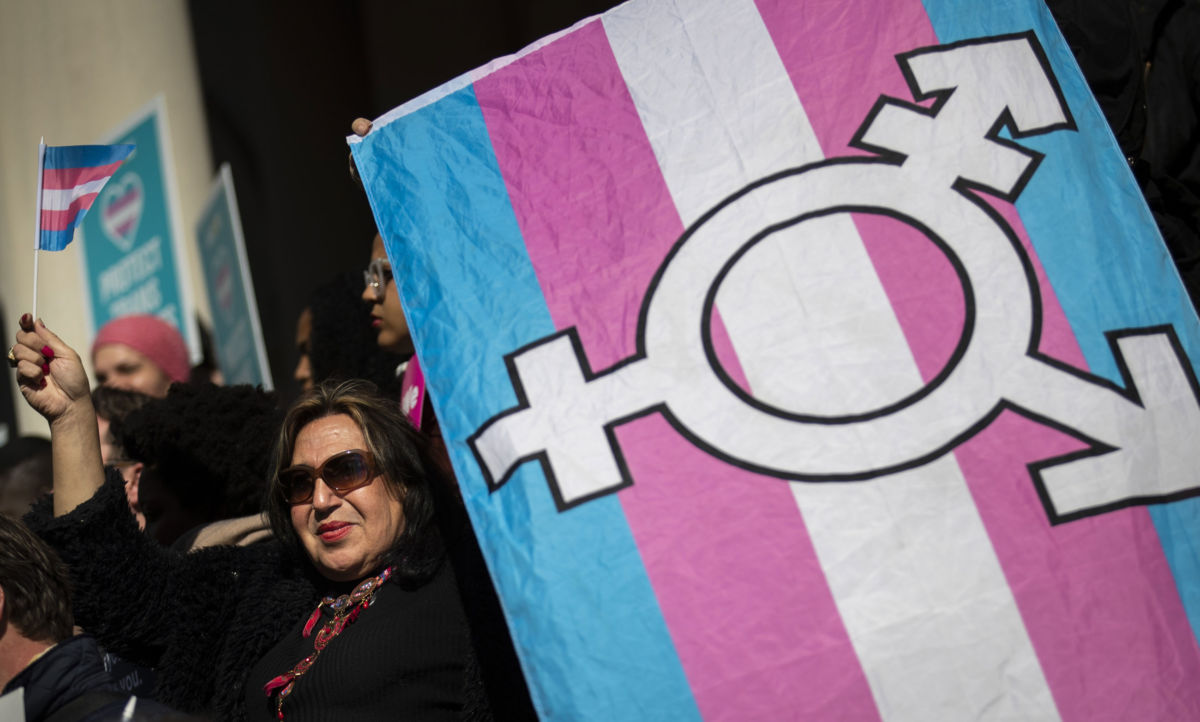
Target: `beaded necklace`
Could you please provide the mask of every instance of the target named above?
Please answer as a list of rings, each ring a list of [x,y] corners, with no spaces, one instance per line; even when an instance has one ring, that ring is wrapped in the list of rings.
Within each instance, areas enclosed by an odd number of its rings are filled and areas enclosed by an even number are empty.
[[[333,613],[333,617],[318,631],[314,644],[314,652],[300,661],[288,672],[274,678],[263,687],[268,698],[278,692],[276,703],[276,715],[279,720],[284,720],[282,704],[293,690],[296,680],[310,669],[328,643],[342,632],[346,625],[354,622],[362,611],[372,603],[375,594],[392,573],[394,567],[388,567],[381,574],[364,580],[349,594],[344,594],[337,597],[327,596],[323,598],[304,626],[302,636],[307,639],[320,618],[322,609],[328,607]]]

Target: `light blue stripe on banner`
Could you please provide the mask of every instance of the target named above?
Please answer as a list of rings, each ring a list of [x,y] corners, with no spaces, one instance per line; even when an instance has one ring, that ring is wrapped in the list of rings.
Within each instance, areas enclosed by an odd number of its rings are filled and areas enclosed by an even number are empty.
[[[83,215],[81,212],[77,218],[77,222],[72,224],[69,228],[57,231],[45,230],[40,230],[40,240],[38,248],[41,250],[52,251],[60,251],[65,249],[73,239],[73,234],[79,219]]]
[[[1016,205],[1092,373],[1123,383],[1104,332],[1170,323],[1174,328],[1195,369],[1200,358],[1200,325],[1175,268],[1122,154],[1044,3],[1036,0],[980,1],[965,7],[961,0],[923,0],[940,42],[948,43],[967,38],[1034,30],[1042,41],[1080,132],[1056,132],[1020,141],[1047,155]],[[1200,637],[1200,497],[1149,507],[1193,630]],[[1080,188],[1091,185],[1088,194],[1104,202],[1082,203]]]
[[[619,501],[610,495],[559,514],[540,467],[528,463],[494,494],[489,492],[465,440],[492,416],[517,403],[502,356],[555,331],[520,233],[473,89],[468,87],[376,130],[353,150],[398,279],[433,402],[478,536],[500,594],[539,715],[544,719],[599,720],[686,720],[700,717]]]
[[[122,160],[132,152],[134,145],[88,145],[86,146],[46,146],[43,164],[45,169],[87,168],[107,165]]]

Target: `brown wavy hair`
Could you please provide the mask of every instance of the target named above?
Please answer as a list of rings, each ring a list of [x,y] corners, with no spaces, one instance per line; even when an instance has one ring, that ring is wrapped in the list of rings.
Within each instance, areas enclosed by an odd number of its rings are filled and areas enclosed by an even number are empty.
[[[394,542],[387,563],[396,566],[396,576],[411,578],[425,578],[435,570],[442,557],[441,539],[433,522],[434,506],[432,484],[443,482],[429,452],[429,442],[410,422],[400,409],[398,400],[381,396],[374,383],[360,379],[319,383],[296,400],[286,413],[273,454],[266,507],[273,531],[278,538],[299,552],[303,550],[292,524],[289,505],[279,479],[279,473],[291,465],[297,437],[305,425],[322,418],[342,414],[351,418],[362,432],[366,447],[391,495],[403,503],[404,525]]]
[[[22,636],[35,641],[55,644],[73,635],[73,620],[68,569],[55,552],[19,521],[0,513],[0,586],[4,593],[4,614]]]

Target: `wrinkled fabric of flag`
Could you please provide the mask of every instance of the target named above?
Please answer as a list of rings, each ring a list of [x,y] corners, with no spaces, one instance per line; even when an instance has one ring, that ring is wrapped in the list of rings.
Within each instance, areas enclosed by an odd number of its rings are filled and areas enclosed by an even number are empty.
[[[120,165],[134,150],[134,145],[49,146],[44,148],[42,167],[38,250],[62,251],[73,239],[75,229],[80,223],[102,189]]]
[[[451,82],[386,114],[352,150],[394,268],[431,399],[541,717],[566,720],[1200,720],[1200,471],[1197,317],[1114,140],[1049,12],[1035,0],[632,1]]]

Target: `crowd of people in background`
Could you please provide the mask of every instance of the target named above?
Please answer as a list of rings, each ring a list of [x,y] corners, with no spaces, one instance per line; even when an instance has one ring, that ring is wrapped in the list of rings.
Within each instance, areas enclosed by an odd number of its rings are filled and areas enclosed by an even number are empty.
[[[94,389],[74,348],[35,318],[23,317],[10,358],[24,399],[49,421],[52,439],[22,436],[0,449],[0,678],[5,693],[21,690],[26,720],[191,719],[319,719],[330,708],[368,719],[533,719],[534,712],[485,566],[460,498],[430,404],[419,384],[414,350],[382,236],[375,235],[363,273],[339,274],[314,290],[296,321],[298,399],[289,405],[256,387],[213,385],[210,371],[192,369],[181,333],[163,320],[143,314],[119,318],[101,328],[89,347]],[[1145,192],[1193,298],[1200,297],[1200,158],[1195,139],[1200,82],[1195,43],[1200,11],[1196,4],[1164,0],[1135,13],[1133,4],[1050,2]],[[365,136],[371,124],[359,118],[353,131]]]
[[[144,314],[118,318],[99,330],[91,347],[94,389],[75,350],[39,320],[22,316],[12,358],[23,397],[49,421],[52,439],[22,442],[24,480],[5,485],[12,510],[55,549],[45,551],[75,594],[73,630],[41,639],[60,656],[76,646],[89,658],[90,682],[66,687],[56,699],[25,697],[27,719],[52,719],[76,697],[95,701],[74,719],[126,719],[115,714],[139,709],[131,719],[158,719],[159,708],[215,719],[320,719],[328,709],[355,711],[369,720],[392,718],[391,710],[411,710],[396,719],[533,719],[534,713],[479,549],[455,486],[431,409],[403,405],[414,350],[381,238],[376,235],[366,272],[339,275],[313,292],[297,323],[299,397],[286,409],[276,395],[251,386],[218,386],[193,375],[181,333],[161,320]],[[44,649],[21,646],[13,660],[12,687],[50,663]],[[363,661],[375,672],[364,687]]]
[[[8,514],[0,531],[0,556],[39,554],[41,593],[61,607],[52,633],[20,623],[0,650],[0,683],[20,697],[27,720],[188,719],[324,719],[332,708],[368,719],[534,719],[534,713],[485,564],[465,513],[422,381],[383,239],[375,235],[364,272],[338,274],[313,291],[296,324],[298,398],[289,406],[259,387],[214,385],[210,368],[191,368],[181,332],[158,317],[137,314],[114,319],[99,330],[90,347],[92,382],[77,351],[39,320],[23,315],[9,358],[23,396],[49,423],[52,439],[24,438],[8,445],[0,491]],[[0,612],[20,603],[7,576],[0,579]],[[77,672],[60,675],[67,659]]]

